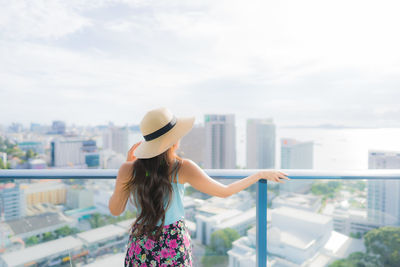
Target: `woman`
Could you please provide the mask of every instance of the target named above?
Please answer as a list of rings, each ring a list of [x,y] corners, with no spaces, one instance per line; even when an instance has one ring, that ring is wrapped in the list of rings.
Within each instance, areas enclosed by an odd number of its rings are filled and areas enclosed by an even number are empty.
[[[225,198],[234,194],[248,187],[261,179],[265,179],[282,183],[281,179],[288,179],[283,172],[272,170],[261,171],[228,185],[224,185],[209,177],[197,164],[190,160],[178,157],[175,152],[179,145],[180,139],[190,131],[194,122],[194,117],[186,118],[176,118],[167,108],[160,108],[149,111],[141,121],[140,127],[144,140],[132,146],[128,153],[127,161],[121,165],[116,180],[115,190],[109,201],[110,212],[115,216],[120,215],[125,209],[128,198],[132,194],[137,211],[137,217],[131,227],[128,245],[125,258],[125,266],[192,266],[192,246],[189,232],[184,220],[183,198],[184,192],[184,184],[187,183],[196,189],[210,195]]]

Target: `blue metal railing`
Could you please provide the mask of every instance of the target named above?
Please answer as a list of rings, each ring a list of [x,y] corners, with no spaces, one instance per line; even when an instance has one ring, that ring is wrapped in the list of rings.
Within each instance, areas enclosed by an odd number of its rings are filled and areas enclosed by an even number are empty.
[[[5,179],[67,179],[71,178],[76,179],[111,179],[116,178],[119,169],[56,169],[34,170],[25,170],[0,170],[0,180]],[[287,176],[292,179],[318,179],[341,180],[400,180],[400,169],[381,169],[332,171],[330,170],[310,170],[278,169],[288,174]],[[262,267],[266,267],[267,259],[267,180],[261,179],[257,184],[256,209],[256,250],[257,266]],[[253,169],[206,169],[205,172],[211,177],[218,179],[241,179],[261,170]]]

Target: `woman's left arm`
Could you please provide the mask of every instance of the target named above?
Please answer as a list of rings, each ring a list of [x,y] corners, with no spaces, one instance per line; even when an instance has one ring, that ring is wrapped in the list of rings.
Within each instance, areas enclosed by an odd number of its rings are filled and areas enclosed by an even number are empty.
[[[133,164],[130,162],[124,162],[119,169],[118,174],[116,179],[115,188],[113,194],[109,200],[109,209],[111,214],[115,216],[119,216],[125,209],[127,201],[129,197],[129,191],[125,191],[124,188],[124,184],[130,179],[130,175],[132,175],[132,170]]]
[[[119,216],[125,209],[127,201],[129,197],[130,192],[124,191],[124,184],[131,178],[133,165],[132,163],[136,160],[134,153],[135,149],[139,146],[142,141],[136,143],[129,149],[127,157],[127,162],[124,162],[119,169],[113,194],[109,200],[109,209],[111,214],[115,216]]]

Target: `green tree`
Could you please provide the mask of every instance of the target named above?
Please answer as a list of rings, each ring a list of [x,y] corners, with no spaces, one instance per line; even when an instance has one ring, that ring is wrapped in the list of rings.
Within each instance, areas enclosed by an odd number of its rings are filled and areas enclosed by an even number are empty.
[[[35,154],[32,149],[28,149],[26,152],[26,159],[29,159],[34,157],[35,155]]]
[[[353,238],[361,239],[362,236],[360,232],[356,232],[358,233],[350,233],[350,235],[349,236]]]
[[[228,250],[232,248],[232,242],[239,238],[240,236],[236,230],[230,228],[226,228],[224,229],[218,230],[214,232],[211,236],[211,241],[210,248],[217,253],[217,254],[222,255],[226,254]]]
[[[211,242],[210,247],[216,254],[221,255],[225,254],[227,252],[229,245],[229,238],[227,234],[222,230],[218,230],[211,235]]]
[[[55,232],[57,236],[57,238],[59,237],[63,237],[74,234],[79,232],[80,231],[76,228],[72,228],[66,225],[66,226],[56,229]]]
[[[27,247],[28,246],[34,245],[39,243],[39,240],[37,236],[32,236],[28,238],[25,243],[26,243]]]
[[[395,227],[387,226],[371,230],[364,235],[364,242],[366,249],[366,253],[358,252],[350,254],[348,258],[335,261],[328,267],[373,267],[378,266],[387,267],[400,266],[400,227]]]
[[[56,236],[51,232],[45,232],[43,235],[42,239],[44,242],[56,239]]]
[[[373,262],[368,262],[367,257],[367,255],[361,252],[354,252],[356,253],[352,253],[345,259],[341,259],[336,261],[329,265],[329,267],[372,267],[377,266],[372,263]]]
[[[224,230],[226,234],[228,237],[229,242],[228,246],[228,250],[232,248],[232,242],[236,240],[241,237],[240,236],[239,234],[235,229],[229,228],[225,228]]]
[[[355,185],[356,188],[361,191],[364,191],[366,187],[366,182],[364,181],[357,181]]]
[[[18,147],[16,146],[12,148],[9,154],[10,154],[16,157],[20,158],[20,159],[25,157],[26,153]]]
[[[316,195],[322,195],[327,197],[332,198],[336,195],[334,194],[339,191],[341,187],[341,182],[335,181],[331,181],[327,182],[317,182],[312,184],[311,192]]]
[[[227,266],[229,261],[229,259],[228,255],[222,255],[218,254],[207,246],[205,250],[205,253],[201,260],[201,262],[203,267],[212,267]]]
[[[0,159],[0,169],[6,169],[6,163],[5,165],[3,161],[1,157]]]
[[[118,221],[126,220],[128,219],[132,219],[136,217],[136,211],[132,211],[128,210],[122,215],[124,216],[121,216],[117,217]]]
[[[0,152],[5,152],[9,155],[11,155],[15,157],[21,158],[25,157],[25,152],[20,149],[17,145],[11,142],[7,139],[3,140],[1,137],[0,142]]]
[[[92,228],[97,228],[106,225],[106,221],[102,218],[101,214],[96,212],[97,213],[93,213],[89,219],[89,222]]]
[[[122,215],[118,216],[105,215],[105,222],[106,220],[107,224],[111,224],[119,222],[125,220],[132,219],[136,217],[136,211],[134,211],[126,210]]]
[[[212,233],[210,245],[206,247],[205,254],[202,258],[202,262],[203,266],[215,266],[219,264],[222,265],[226,265],[228,261],[227,251],[232,248],[232,242],[239,238],[240,236],[236,230],[229,228],[225,228],[216,231]]]
[[[400,266],[400,227],[385,226],[377,229],[374,229],[365,234],[364,241],[368,254],[372,254],[376,255],[380,266]]]

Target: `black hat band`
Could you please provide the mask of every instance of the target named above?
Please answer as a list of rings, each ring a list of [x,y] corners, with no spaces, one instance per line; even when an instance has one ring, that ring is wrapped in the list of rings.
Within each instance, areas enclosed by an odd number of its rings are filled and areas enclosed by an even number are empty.
[[[173,116],[172,120],[167,124],[158,130],[145,136],[143,136],[146,141],[150,141],[157,138],[166,133],[173,128],[176,124],[177,119],[175,118],[177,117]]]

